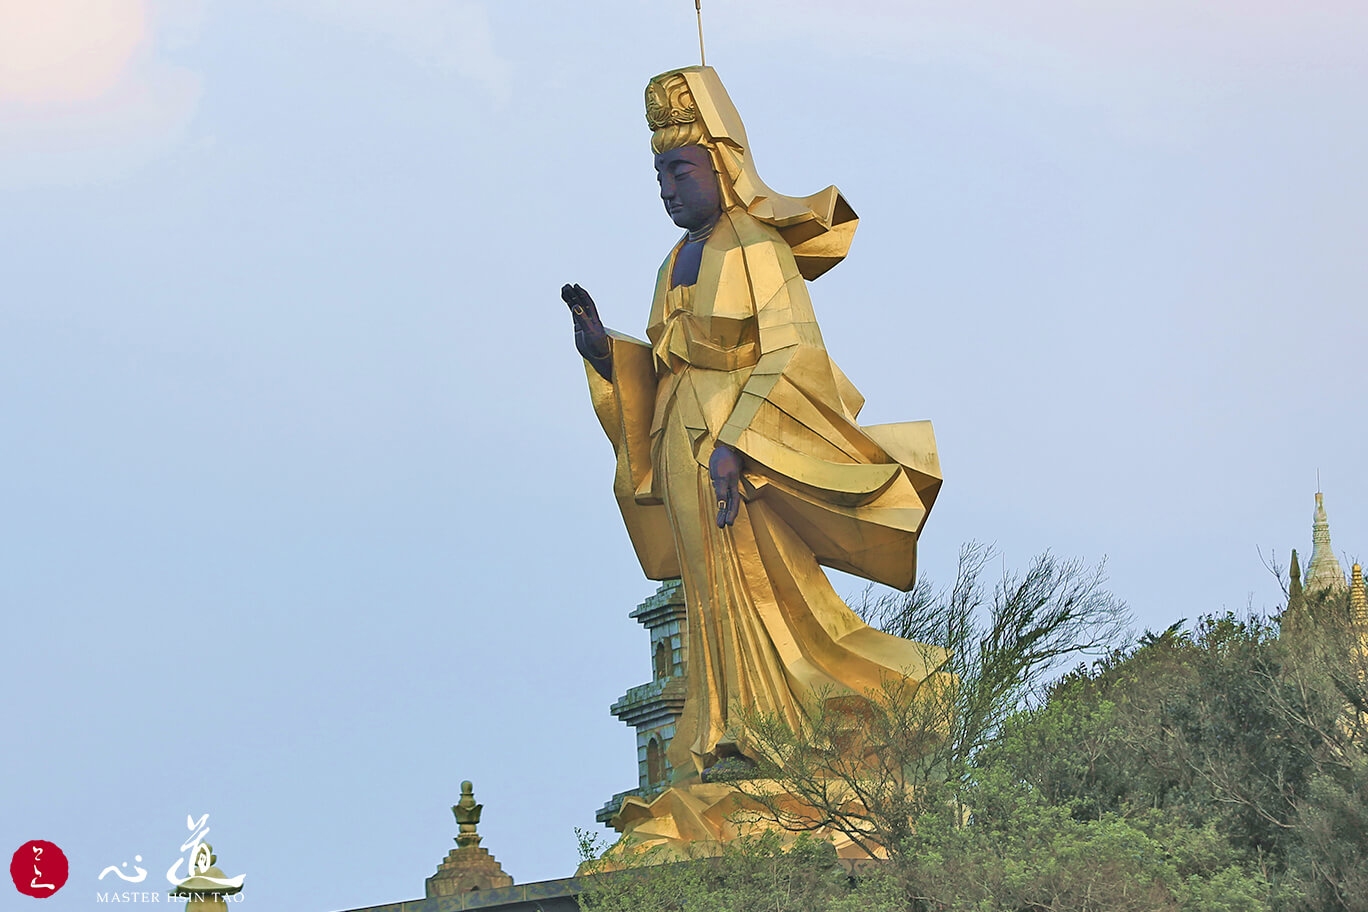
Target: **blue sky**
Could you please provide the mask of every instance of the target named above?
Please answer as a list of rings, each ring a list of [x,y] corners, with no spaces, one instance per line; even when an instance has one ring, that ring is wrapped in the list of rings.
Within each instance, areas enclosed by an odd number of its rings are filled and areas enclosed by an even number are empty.
[[[451,845],[460,780],[475,780],[486,845],[519,882],[569,875],[575,863],[573,828],[636,778],[632,737],[606,707],[650,674],[646,634],[625,614],[655,587],[641,577],[611,497],[612,454],[592,415],[558,287],[574,280],[592,291],[609,326],[641,335],[656,267],[676,236],[656,197],[640,94],[651,74],[697,61],[692,2],[489,3],[430,0],[51,0],[0,3],[0,597],[6,619],[0,835],[10,850],[35,837],[59,843],[71,860],[71,880],[44,908],[92,908],[101,868],[143,855],[161,892],[190,815],[210,814],[211,839],[228,874],[247,873],[245,905],[330,910],[414,898]],[[838,185],[863,218],[849,259],[811,287],[828,348],[867,398],[865,421],[934,420],[947,482],[922,538],[921,572],[947,580],[962,540],[996,541],[1010,567],[1043,550],[1108,563],[1112,586],[1149,628],[1208,611],[1274,608],[1280,593],[1258,553],[1308,552],[1317,469],[1345,567],[1368,549],[1368,417],[1363,396],[1368,335],[1368,108],[1362,103],[1368,18],[1361,3],[1224,2],[842,3],[707,0],[707,50],[745,120],[762,177],[784,194]]]

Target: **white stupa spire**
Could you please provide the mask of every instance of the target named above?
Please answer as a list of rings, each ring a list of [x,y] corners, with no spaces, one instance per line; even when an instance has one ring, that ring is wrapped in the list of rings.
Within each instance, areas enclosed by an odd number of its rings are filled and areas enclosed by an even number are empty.
[[[1324,507],[1322,491],[1315,494],[1316,504],[1313,526],[1313,551],[1306,571],[1304,587],[1308,593],[1324,590],[1344,590],[1346,586],[1345,576],[1340,564],[1332,549],[1327,515]]]

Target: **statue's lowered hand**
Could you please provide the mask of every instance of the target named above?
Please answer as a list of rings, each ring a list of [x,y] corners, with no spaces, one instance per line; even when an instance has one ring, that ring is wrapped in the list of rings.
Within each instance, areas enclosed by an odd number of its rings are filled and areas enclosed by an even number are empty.
[[[740,500],[740,477],[742,465],[740,453],[730,446],[719,442],[715,447],[709,461],[709,472],[717,500],[718,511],[716,521],[718,527],[722,528],[732,525],[738,515]]]
[[[595,303],[587,291],[577,284],[567,284],[562,287],[561,296],[571,312],[574,328],[576,348],[585,359],[589,361],[604,379],[611,381],[612,369],[611,346],[607,332],[598,314]]]

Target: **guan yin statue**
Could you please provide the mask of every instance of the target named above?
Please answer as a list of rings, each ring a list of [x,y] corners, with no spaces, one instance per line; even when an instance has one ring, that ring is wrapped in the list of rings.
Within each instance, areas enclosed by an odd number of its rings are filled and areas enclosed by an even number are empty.
[[[870,699],[889,676],[921,680],[943,652],[871,629],[842,601],[820,567],[825,565],[904,590],[914,583],[916,542],[942,480],[932,430],[927,421],[865,426],[856,422],[864,399],[827,354],[806,285],[844,259],[858,220],[835,186],[803,199],[777,195],[760,180],[740,118],[713,68],[702,65],[661,74],[646,86],[646,112],[661,198],[672,221],[685,232],[660,265],[643,342],[604,328],[590,295],[576,284],[561,289],[574,321],[576,347],[585,360],[593,407],[617,454],[614,493],[642,567],[651,579],[681,578],[687,610],[688,654],[685,704],[668,750],[670,781],[659,794],[626,798],[611,824],[641,845],[679,845],[733,839],[745,798],[714,769],[743,770],[749,761],[745,713],[764,713],[800,728],[812,699]]]

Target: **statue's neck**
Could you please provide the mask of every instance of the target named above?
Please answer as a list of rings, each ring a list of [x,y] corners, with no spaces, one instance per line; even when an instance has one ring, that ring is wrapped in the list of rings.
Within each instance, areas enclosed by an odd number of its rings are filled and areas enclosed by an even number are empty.
[[[716,225],[718,220],[716,215],[705,225],[697,229],[688,230],[684,243],[689,244],[703,243],[710,236]]]
[[[686,229],[686,235],[676,255],[671,275],[671,287],[696,284],[701,261],[702,253],[708,239],[714,231],[722,213],[720,208],[706,223],[698,228]]]

